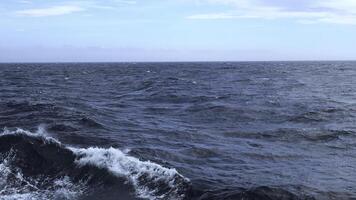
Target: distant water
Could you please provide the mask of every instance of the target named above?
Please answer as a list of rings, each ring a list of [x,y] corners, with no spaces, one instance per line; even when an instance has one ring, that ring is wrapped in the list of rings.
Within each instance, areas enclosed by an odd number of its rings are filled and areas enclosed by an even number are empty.
[[[256,62],[222,63],[133,63],[49,64],[0,64],[0,127],[4,129],[0,133],[0,200],[65,199],[89,200],[94,199],[122,200],[145,199],[169,200],[214,199],[356,199],[356,62]]]

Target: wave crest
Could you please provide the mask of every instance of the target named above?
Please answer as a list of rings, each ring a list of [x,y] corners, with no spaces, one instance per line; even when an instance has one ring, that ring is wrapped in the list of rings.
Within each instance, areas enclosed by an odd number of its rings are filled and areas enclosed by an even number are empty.
[[[101,168],[107,169],[115,175],[121,177],[127,177],[134,186],[138,196],[142,198],[155,199],[167,198],[172,199],[183,199],[187,188],[189,180],[185,178],[174,169],[169,169],[148,161],[144,162],[134,157],[128,156],[118,149],[112,148],[107,149],[97,148],[80,149],[70,148],[78,156],[76,162],[79,166],[92,165]]]

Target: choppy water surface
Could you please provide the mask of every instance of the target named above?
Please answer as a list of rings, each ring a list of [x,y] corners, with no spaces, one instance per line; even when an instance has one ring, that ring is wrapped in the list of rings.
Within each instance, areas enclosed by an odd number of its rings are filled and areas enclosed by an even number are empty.
[[[32,64],[0,64],[0,127],[4,129],[0,135],[0,199],[200,199],[351,199],[356,197],[356,62],[248,62],[244,63],[150,63]]]

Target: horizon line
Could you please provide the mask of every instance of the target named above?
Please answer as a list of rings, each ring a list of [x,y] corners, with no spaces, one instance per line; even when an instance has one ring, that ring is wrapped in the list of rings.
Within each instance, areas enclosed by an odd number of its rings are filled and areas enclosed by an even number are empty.
[[[8,62],[8,61],[4,62],[0,61],[0,64],[60,64],[73,63],[71,64],[78,63],[221,63],[225,62],[232,63],[256,62],[356,62],[356,59],[340,59],[336,60],[334,59],[326,60],[328,59],[322,60],[314,60],[308,59],[304,60],[300,59],[302,60],[214,60],[208,61],[200,60],[194,61],[196,60],[176,61],[124,61],[24,61],[14,62],[12,61]]]

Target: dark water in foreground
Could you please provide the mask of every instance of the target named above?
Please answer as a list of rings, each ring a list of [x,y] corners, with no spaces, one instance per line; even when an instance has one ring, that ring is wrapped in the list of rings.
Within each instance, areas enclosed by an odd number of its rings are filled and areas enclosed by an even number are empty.
[[[0,127],[4,129],[0,135],[0,199],[185,199],[356,199],[356,62],[251,62],[247,63],[147,63],[107,64],[103,63],[81,64],[0,64]]]

